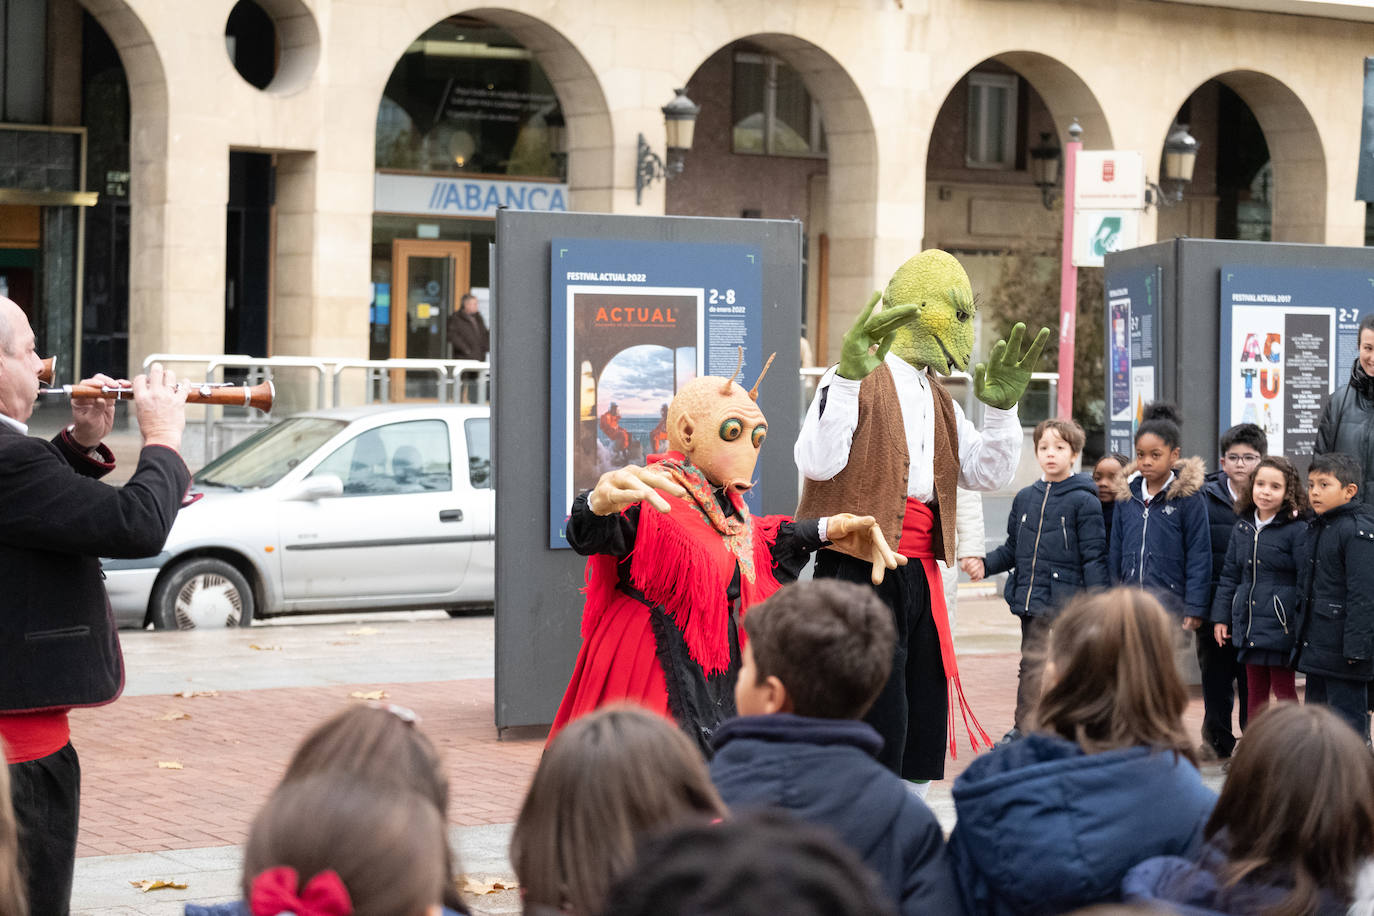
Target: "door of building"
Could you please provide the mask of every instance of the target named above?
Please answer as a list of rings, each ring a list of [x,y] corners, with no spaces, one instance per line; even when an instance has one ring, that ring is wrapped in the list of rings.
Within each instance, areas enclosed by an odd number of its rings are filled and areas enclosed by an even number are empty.
[[[449,348],[446,331],[448,318],[459,305],[461,296],[469,290],[470,243],[436,240],[396,239],[393,243],[392,273],[393,283],[391,318],[391,357],[397,358],[447,359]],[[434,373],[397,371],[392,374],[392,395],[394,399],[433,398],[438,394]]]

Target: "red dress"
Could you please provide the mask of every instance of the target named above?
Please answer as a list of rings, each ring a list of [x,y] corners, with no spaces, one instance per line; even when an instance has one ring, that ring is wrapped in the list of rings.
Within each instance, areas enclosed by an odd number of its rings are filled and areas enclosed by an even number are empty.
[[[771,595],[783,581],[791,581],[820,542],[815,521],[796,523],[784,516],[752,517],[736,495],[733,502],[711,488],[697,470],[675,455],[663,463],[690,491],[687,500],[664,495],[672,509],[667,514],[636,505],[615,516],[596,516],[587,506],[585,493],[574,502],[567,530],[569,544],[588,557],[580,653],[550,734],[550,741],[570,720],[614,701],[629,701],[673,718],[707,750],[714,726],[734,714],[733,686],[739,665],[739,641],[734,616]]]

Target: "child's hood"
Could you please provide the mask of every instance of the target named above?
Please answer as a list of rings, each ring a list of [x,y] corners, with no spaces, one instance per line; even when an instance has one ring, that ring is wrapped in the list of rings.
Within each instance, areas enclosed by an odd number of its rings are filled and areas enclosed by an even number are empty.
[[[1193,456],[1179,461],[1173,468],[1175,478],[1164,493],[1165,500],[1184,499],[1201,491],[1205,484],[1206,476],[1206,466],[1200,457]],[[1117,500],[1140,499],[1140,486],[1136,483],[1142,479],[1136,465],[1134,461],[1124,468],[1116,487]]]

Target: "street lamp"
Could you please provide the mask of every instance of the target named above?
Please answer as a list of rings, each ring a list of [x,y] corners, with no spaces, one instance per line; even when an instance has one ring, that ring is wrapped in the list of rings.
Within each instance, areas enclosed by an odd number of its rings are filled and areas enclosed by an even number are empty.
[[[667,164],[650,148],[642,133],[638,134],[636,177],[636,203],[642,203],[642,191],[658,179],[667,180],[682,172],[686,153],[692,145],[695,121],[701,108],[687,97],[685,88],[677,88],[675,98],[662,108],[665,121]]]
[[[1052,132],[1040,132],[1040,144],[1029,150],[1031,161],[1030,170],[1032,179],[1036,187],[1041,190],[1043,206],[1047,209],[1053,209],[1055,193],[1062,175],[1062,151]]]
[[[1147,203],[1162,207],[1172,206],[1182,201],[1184,187],[1192,181],[1197,154],[1200,144],[1189,132],[1186,125],[1175,122],[1171,127],[1165,141],[1162,179],[1173,186],[1173,194],[1166,193],[1159,184],[1150,183],[1147,192]]]

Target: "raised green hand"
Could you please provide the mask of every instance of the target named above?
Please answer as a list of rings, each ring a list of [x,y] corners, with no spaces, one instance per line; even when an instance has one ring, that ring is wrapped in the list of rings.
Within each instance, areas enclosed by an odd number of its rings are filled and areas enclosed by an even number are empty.
[[[882,294],[875,291],[855,322],[843,336],[838,372],[841,377],[859,382],[881,365],[892,345],[893,335],[889,333],[880,338],[873,335],[865,327]],[[876,344],[877,352],[870,352]]]
[[[1050,333],[1048,328],[1042,328],[1025,353],[1020,353],[1025,327],[1024,323],[1018,322],[1013,327],[1008,340],[999,340],[995,345],[986,364],[980,363],[974,369],[974,394],[987,405],[1009,410],[1016,405],[1028,387],[1033,372]]]

